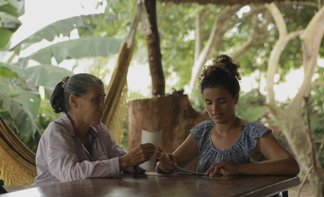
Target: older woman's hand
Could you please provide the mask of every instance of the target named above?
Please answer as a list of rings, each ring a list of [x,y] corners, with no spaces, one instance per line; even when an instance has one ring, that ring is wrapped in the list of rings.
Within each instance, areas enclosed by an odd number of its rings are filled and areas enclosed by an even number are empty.
[[[155,147],[154,145],[150,143],[145,143],[147,144],[141,144],[137,146],[131,150],[126,154],[120,157],[119,160],[121,169],[123,169],[132,166],[136,166],[150,159],[155,152]]]

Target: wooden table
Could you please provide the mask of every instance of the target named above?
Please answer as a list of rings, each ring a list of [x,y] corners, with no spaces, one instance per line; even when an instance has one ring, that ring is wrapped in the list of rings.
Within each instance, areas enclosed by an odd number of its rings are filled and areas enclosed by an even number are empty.
[[[277,176],[245,176],[223,177],[209,178],[184,175],[186,176],[149,176],[142,178],[125,177],[117,178],[105,178],[87,179],[79,181],[75,181],[37,187],[22,190],[1,195],[1,197],[30,196],[36,197],[41,196],[52,197],[56,196],[65,197],[86,197],[108,196],[119,197],[138,196],[145,197],[149,196],[158,197],[194,197],[204,197],[213,196],[218,197],[236,196],[253,197],[268,196],[297,185],[301,182],[298,177]]]

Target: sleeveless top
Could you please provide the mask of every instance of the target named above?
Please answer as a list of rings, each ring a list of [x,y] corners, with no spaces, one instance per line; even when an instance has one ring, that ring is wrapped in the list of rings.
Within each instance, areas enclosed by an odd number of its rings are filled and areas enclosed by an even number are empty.
[[[255,149],[258,139],[265,135],[267,133],[271,132],[271,130],[265,126],[259,123],[254,122],[246,123],[241,129],[240,136],[234,144],[227,148],[223,150],[217,149],[213,144],[211,138],[211,131],[215,123],[211,120],[207,120],[200,123],[191,129],[190,132],[198,146],[200,156],[197,168],[197,172],[204,173],[209,169],[210,165],[218,163],[223,160],[228,161],[237,164],[250,163],[249,154],[251,150]]]

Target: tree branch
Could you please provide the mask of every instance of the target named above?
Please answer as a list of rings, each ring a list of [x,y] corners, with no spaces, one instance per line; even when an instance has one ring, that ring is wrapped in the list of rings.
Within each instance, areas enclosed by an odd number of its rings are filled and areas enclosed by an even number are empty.
[[[272,4],[266,5],[266,6],[269,11],[274,19],[276,25],[279,32],[279,38],[276,42],[270,54],[268,65],[267,75],[266,79],[267,83],[267,101],[270,105],[274,107],[276,106],[275,101],[275,93],[273,88],[274,86],[274,77],[277,71],[279,59],[284,49],[289,41],[302,33],[302,31],[296,31],[289,34],[287,32],[287,28],[282,15],[280,11],[273,2]]]
[[[267,23],[263,24],[261,22],[261,24],[256,21],[258,20],[256,17],[252,19],[252,25],[253,27],[251,31],[250,36],[243,44],[241,44],[239,48],[234,51],[230,53],[230,57],[235,60],[239,59],[247,50],[250,47],[261,41],[264,41],[268,35],[267,30],[265,29],[267,25]]]
[[[231,20],[227,20],[236,13],[240,7],[241,6],[232,6],[230,7],[226,7],[223,12],[219,17],[214,20],[213,26],[206,44],[195,61],[192,67],[191,80],[190,78],[189,89],[189,94],[192,94],[192,91],[196,82],[197,81],[202,67],[210,55],[211,51],[215,50],[220,46],[219,43],[220,43],[222,38],[228,28],[232,25]]]
[[[201,51],[202,45],[202,31],[201,27],[202,19],[201,11],[198,11],[197,15],[196,16],[195,34],[195,53],[194,62],[197,58],[198,60],[199,55]]]
[[[305,71],[305,75],[302,83],[291,105],[292,106],[301,106],[303,101],[303,97],[309,95],[312,82],[311,81],[313,74],[318,63],[316,62],[324,32],[324,25],[323,21],[324,17],[324,5],[313,17],[303,33],[301,34],[300,38],[302,42],[303,56],[303,64]]]

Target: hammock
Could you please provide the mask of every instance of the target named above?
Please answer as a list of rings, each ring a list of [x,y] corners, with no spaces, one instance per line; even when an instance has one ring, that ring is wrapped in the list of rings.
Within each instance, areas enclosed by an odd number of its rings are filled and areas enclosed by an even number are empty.
[[[121,48],[119,54],[116,67],[113,73],[109,84],[108,89],[107,95],[105,99],[106,109],[104,113],[102,118],[102,122],[106,125],[110,133],[114,138],[117,144],[120,143],[123,136],[123,122],[125,119],[127,112],[127,75],[129,66],[133,52],[134,48],[134,41],[138,24],[141,17],[141,13],[143,9],[143,3],[138,3],[138,11],[132,25],[131,30],[129,33],[128,38]]]
[[[30,185],[33,181],[36,174],[35,161],[35,156],[34,152],[29,149],[23,142],[19,140],[15,134],[10,129],[0,116],[0,179],[4,180],[4,186],[17,186]]]

